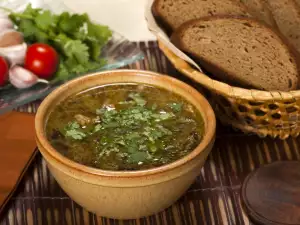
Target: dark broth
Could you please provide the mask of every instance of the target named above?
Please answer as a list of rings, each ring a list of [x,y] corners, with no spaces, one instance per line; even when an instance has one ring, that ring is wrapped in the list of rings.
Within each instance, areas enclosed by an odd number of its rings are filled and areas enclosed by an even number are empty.
[[[188,154],[200,143],[204,130],[203,120],[195,108],[178,95],[160,88],[140,84],[128,83],[102,86],[85,91],[67,98],[54,108],[48,119],[46,127],[47,136],[52,146],[65,156],[79,163],[89,166],[106,170],[137,170],[157,167],[174,161]]]

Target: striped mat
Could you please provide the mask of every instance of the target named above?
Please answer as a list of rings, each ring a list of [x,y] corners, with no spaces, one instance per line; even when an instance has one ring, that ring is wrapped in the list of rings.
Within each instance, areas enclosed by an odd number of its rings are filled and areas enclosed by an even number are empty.
[[[60,188],[49,172],[42,158],[38,155],[24,177],[16,193],[9,203],[5,212],[0,219],[0,225],[53,225],[73,225],[77,224],[98,225],[244,225],[253,224],[245,214],[241,206],[239,193],[242,181],[252,171],[261,165],[281,160],[300,160],[300,153],[299,149],[300,139],[289,139],[285,141],[268,139],[261,139],[253,135],[245,135],[218,124],[218,133],[215,145],[203,169],[199,172],[199,176],[195,182],[180,200],[171,207],[160,213],[149,217],[136,220],[121,221],[98,217],[84,210],[70,199]],[[145,59],[127,67],[133,69],[142,69],[156,71],[176,77],[200,89],[197,85],[177,73],[160,51],[155,41],[146,43],[137,43],[145,53]],[[35,113],[40,102],[38,101],[16,109],[18,110]]]

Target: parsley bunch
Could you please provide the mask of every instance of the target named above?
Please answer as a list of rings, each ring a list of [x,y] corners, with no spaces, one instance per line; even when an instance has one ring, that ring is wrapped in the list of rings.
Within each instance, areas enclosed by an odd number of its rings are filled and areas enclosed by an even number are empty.
[[[40,8],[32,8],[31,4],[28,4],[25,10],[21,13],[10,12],[10,17],[11,19],[17,27],[18,31],[22,32],[27,43],[45,43],[54,47],[60,56],[60,63],[55,80],[64,80],[71,74],[79,74],[99,68],[105,64],[105,60],[100,58],[102,48],[108,41],[112,35],[111,30],[106,26],[99,25],[91,22],[87,14],[71,14],[68,12],[64,12],[60,14],[53,14],[48,10],[44,10]]]

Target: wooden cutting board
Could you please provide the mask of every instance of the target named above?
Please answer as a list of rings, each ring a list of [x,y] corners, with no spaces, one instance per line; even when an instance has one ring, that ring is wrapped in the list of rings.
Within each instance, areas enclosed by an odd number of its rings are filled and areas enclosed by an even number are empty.
[[[5,205],[9,199],[12,195],[25,172],[36,153],[35,135],[34,126],[34,114],[23,113],[14,111],[1,115],[0,116],[0,213],[2,212]]]

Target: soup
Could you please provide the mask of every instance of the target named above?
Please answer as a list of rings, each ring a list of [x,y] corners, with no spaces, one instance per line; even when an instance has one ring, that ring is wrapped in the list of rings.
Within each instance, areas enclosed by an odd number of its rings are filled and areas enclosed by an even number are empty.
[[[194,106],[178,95],[163,89],[142,84],[128,83],[121,84],[105,85],[87,90],[67,98],[56,106],[49,116],[46,126],[47,137],[53,147],[70,159],[81,164],[105,170],[111,170],[115,171],[147,169],[164,165],[175,161],[191,152],[201,141],[204,131],[203,119]]]

